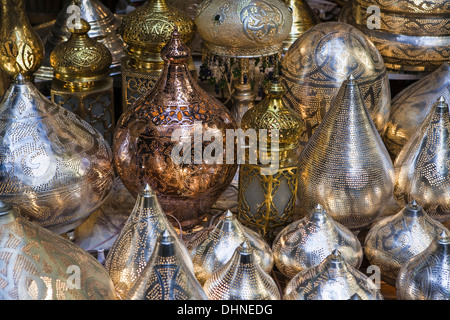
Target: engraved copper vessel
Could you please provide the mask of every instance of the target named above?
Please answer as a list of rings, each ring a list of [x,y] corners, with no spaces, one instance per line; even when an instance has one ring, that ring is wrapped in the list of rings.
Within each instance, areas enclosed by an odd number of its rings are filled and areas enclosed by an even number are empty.
[[[127,300],[208,300],[208,299],[202,287],[194,275],[191,267],[185,261],[184,253],[176,243],[175,238],[165,229],[158,238],[153,252],[147,264],[126,297]]]
[[[255,258],[254,251],[250,244],[243,242],[235,251],[231,259],[223,266],[211,275],[203,286],[206,294],[210,300],[280,300],[281,296],[277,285],[270,275],[263,270]]]
[[[194,226],[201,221],[210,208],[232,180],[237,168],[237,164],[226,163],[225,152],[218,150],[216,157],[223,157],[223,161],[206,161],[197,157],[207,154],[208,141],[202,141],[202,134],[208,130],[224,140],[223,149],[225,151],[226,129],[236,129],[236,124],[226,107],[203,90],[189,72],[186,62],[189,56],[189,49],[181,40],[178,32],[174,31],[170,40],[160,54],[166,63],[163,72],[155,87],[124,113],[118,121],[114,143],[115,163],[118,173],[126,188],[134,195],[148,183],[157,195],[164,212],[175,216],[185,229]]]
[[[450,143],[450,118],[448,105],[442,96],[437,102],[430,101],[429,104],[433,104],[431,110],[421,126],[404,146],[398,155],[394,163],[396,178],[394,191],[394,195],[399,205],[403,205],[409,202],[413,199],[417,201],[431,217],[439,221],[447,221],[450,217],[450,165],[449,161]]]
[[[27,220],[17,213],[11,206],[0,201],[0,264],[2,268],[0,295],[0,300],[113,300],[117,299],[111,279],[100,263],[92,256],[68,240],[34,223]]]
[[[362,247],[358,239],[348,228],[333,220],[321,206],[317,205],[315,209],[304,218],[296,221],[287,226],[278,234],[273,243],[272,248],[274,256],[274,262],[280,272],[289,278],[293,278],[297,274],[302,271],[320,264],[324,259],[337,248],[347,263],[358,269],[361,265],[363,258],[363,252]]]
[[[387,200],[392,199],[394,183],[394,171],[392,162],[388,153],[365,105],[359,86],[351,74],[349,80],[345,81],[320,125],[300,154],[299,163],[299,171],[298,198],[302,207],[309,213],[319,202],[334,220],[353,230],[359,230],[369,226],[378,216],[382,211]]]
[[[21,215],[57,233],[63,233],[74,229],[87,219],[104,201],[111,189],[114,177],[113,157],[110,146],[99,132],[75,114],[50,101],[38,91],[30,81],[26,80],[19,73],[0,102],[0,135],[2,143],[0,145],[0,200],[12,204]]]
[[[434,240],[426,250],[406,262],[399,272],[396,284],[396,292],[398,300],[450,300],[450,239],[448,231],[442,231],[440,235]]]
[[[396,278],[401,267],[410,259],[426,249],[437,236],[446,229],[443,225],[430,217],[415,201],[410,202],[401,211],[394,215],[385,218],[377,222],[370,230],[365,239],[364,246],[364,251],[367,258],[371,264],[379,267],[381,272],[381,278],[387,283],[395,286]]]
[[[162,232],[165,231],[174,239],[171,240],[179,253],[179,259],[183,259],[184,263],[193,271],[193,265],[188,251],[162,210],[155,194],[147,184],[146,186],[139,194],[132,212],[110,250],[105,261],[105,267],[108,271],[114,284],[117,293],[121,299],[125,298],[143,271],[155,250],[155,246]]]
[[[386,70],[383,60],[377,49],[365,36],[361,31],[345,23],[333,22],[323,22],[311,28],[302,34],[291,46],[281,61],[281,74],[280,81],[286,87],[287,93],[282,98],[290,107],[299,112],[306,124],[306,129],[302,137],[302,145],[306,144],[314,131],[319,125],[344,81],[351,75],[358,81],[364,102],[379,133],[383,135],[386,124],[388,120],[390,107],[390,88]]]
[[[348,300],[356,293],[361,300],[382,300],[384,299],[380,291],[372,281],[367,276],[350,265],[342,258],[338,250],[334,250],[327,258],[318,265],[300,272],[295,277],[290,280],[285,289],[284,300]]]
[[[432,106],[430,102],[435,101],[443,95],[446,101],[450,101],[450,63],[443,63],[439,68],[426,76],[410,85],[395,96],[392,101],[389,121],[386,127],[385,135],[383,139],[388,150],[393,158],[397,156],[401,149],[419,128],[429,113]]]

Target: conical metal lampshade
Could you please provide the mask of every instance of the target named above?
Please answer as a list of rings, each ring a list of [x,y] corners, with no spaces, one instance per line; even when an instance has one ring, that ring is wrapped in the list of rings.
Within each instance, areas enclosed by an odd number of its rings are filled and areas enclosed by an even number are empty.
[[[299,273],[286,285],[284,300],[349,300],[355,293],[359,296],[361,300],[384,300],[380,291],[372,281],[365,275],[347,263],[341,256],[338,250],[334,250],[326,259],[317,266],[310,268]]]
[[[450,300],[450,239],[448,231],[443,231],[438,238],[433,241],[427,249],[407,262],[400,270],[396,284],[397,294],[397,298],[401,300]]]
[[[289,278],[293,277],[300,272],[308,268],[313,267],[319,264],[330,254],[338,248],[342,256],[349,264],[358,269],[362,263],[363,255],[363,251],[360,243],[358,239],[348,228],[333,220],[321,206],[317,205],[315,209],[304,218],[296,221],[287,226],[278,234],[273,243],[272,248],[274,256],[274,261],[279,271]]]
[[[207,296],[212,300],[280,300],[281,298],[279,290],[275,282],[268,273],[266,273],[255,259],[254,250],[247,242],[243,242],[235,251],[231,259],[222,267],[211,275],[204,285],[204,289]]]
[[[186,263],[184,255],[175,241],[175,237],[171,236],[169,232],[165,229],[160,236],[157,242],[153,253],[148,263],[136,282],[127,295],[127,300],[206,300],[208,299],[200,284],[193,274],[192,270]]]
[[[386,149],[363,102],[359,87],[351,75],[342,85],[329,110],[321,123],[301,153],[299,160],[299,174],[298,197],[301,205],[309,213],[319,202],[333,219],[352,230],[362,229],[370,225],[380,213],[387,200],[392,197],[394,182],[394,172],[392,162]]]
[[[10,206],[0,201],[0,255],[1,277],[0,300],[113,300],[117,299],[111,279],[100,263],[91,255],[68,240],[22,217]]]
[[[189,248],[194,266],[197,279],[203,284],[212,274],[227,263],[233,255],[236,248],[244,241],[248,241],[249,245],[253,248],[256,262],[260,264],[263,270],[267,272],[271,272],[273,265],[273,257],[271,248],[260,235],[254,231],[242,225],[234,215],[228,210],[219,220],[213,230],[209,232],[208,237],[194,247]]]
[[[450,143],[450,119],[448,105],[442,96],[433,106],[429,114],[421,126],[401,150],[394,163],[396,178],[394,191],[394,195],[398,203],[402,205],[409,202],[413,199],[417,201],[431,217],[439,221],[444,221],[450,218]]]
[[[193,265],[188,252],[186,248],[173,228],[159,205],[158,200],[155,194],[148,185],[147,185],[137,198],[135,206],[124,227],[108,253],[105,266],[109,273],[115,286],[117,292],[122,299],[125,298],[129,291],[135,283],[147,264],[153,253],[158,239],[165,229],[171,236],[176,247],[180,257],[189,268],[193,271]]]
[[[392,157],[396,157],[402,148],[421,126],[432,107],[431,101],[435,101],[443,96],[446,101],[450,101],[450,63],[444,63],[436,70],[419,80],[410,85],[395,96],[392,101],[390,114],[384,138],[385,144]]]
[[[396,214],[385,218],[376,223],[370,230],[365,239],[364,250],[367,258],[372,265],[377,265],[380,269],[382,279],[387,283],[395,286],[396,278],[401,267],[410,259],[425,250],[431,243],[442,231],[447,230],[443,225],[433,219],[414,201],[413,201]]]

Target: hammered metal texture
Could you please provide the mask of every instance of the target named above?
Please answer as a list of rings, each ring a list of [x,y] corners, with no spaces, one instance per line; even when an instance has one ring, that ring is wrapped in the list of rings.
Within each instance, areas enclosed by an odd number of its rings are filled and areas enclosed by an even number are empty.
[[[436,70],[419,80],[410,85],[394,97],[391,107],[391,111],[384,138],[385,145],[393,158],[397,156],[401,149],[419,128],[429,113],[432,106],[430,102],[435,101],[443,95],[446,101],[450,101],[450,63],[444,63]]]
[[[396,177],[396,181],[394,191],[394,195],[399,205],[403,205],[409,202],[413,199],[417,201],[431,217],[439,221],[447,221],[450,217],[450,164],[449,160],[450,146],[450,119],[448,105],[442,96],[438,101],[434,103],[428,115],[421,126],[401,150],[394,163]],[[433,100],[428,103],[432,104]]]
[[[383,135],[389,115],[391,98],[388,76],[381,56],[376,48],[365,36],[362,32],[347,24],[336,22],[323,22],[304,32],[291,46],[281,61],[281,75],[280,80],[288,91],[282,98],[290,107],[299,112],[306,125],[306,129],[302,137],[302,144],[305,145],[324,117],[343,82],[351,75],[357,80],[366,106],[379,133]]]
[[[190,266],[187,265],[184,255],[175,241],[175,237],[171,236],[165,229],[158,239],[155,248],[151,257],[141,274],[127,296],[126,300],[208,300],[206,295],[197,279],[196,279]]]
[[[258,233],[242,225],[232,213],[228,210],[220,218],[214,228],[208,234],[206,238],[201,240],[193,246],[188,246],[194,266],[196,277],[203,285],[213,273],[228,263],[237,247],[245,241],[253,248],[256,262],[260,265],[265,272],[271,272],[273,265],[273,256],[270,247]]]
[[[63,233],[74,229],[89,217],[104,201],[111,189],[114,177],[113,156],[109,145],[93,127],[76,115],[52,102],[42,95],[30,81],[24,81],[20,75],[9,87],[0,103],[0,135],[1,139],[0,150],[0,200],[12,204],[21,215],[57,233]]]
[[[371,224],[382,211],[384,205],[392,196],[394,184],[394,172],[391,159],[378,133],[364,104],[358,85],[350,75],[350,80],[344,81],[330,109],[302,152],[299,159],[299,173],[298,198],[302,207],[309,213],[319,202],[334,220],[353,230],[363,229]]]
[[[0,202],[0,263],[1,267],[0,274],[0,300],[117,300],[112,282],[104,268],[96,259],[76,245],[69,241],[40,226],[21,217],[13,208]],[[78,280],[74,279],[78,275]]]
[[[415,257],[409,260],[400,270],[396,284],[397,296],[398,300],[450,300],[450,239],[447,232],[443,231],[438,238],[433,241],[427,249]]]
[[[194,20],[198,33],[202,36],[204,48],[211,53],[220,56],[247,58],[265,56],[275,54],[280,51],[283,44],[284,39],[288,36],[292,26],[292,14],[289,10],[287,4],[280,0],[244,0],[240,1],[230,0],[205,0],[197,7],[197,13]]]
[[[173,36],[161,53],[165,63],[162,75],[151,91],[124,112],[118,122],[114,140],[115,163],[119,176],[128,190],[134,195],[148,182],[156,193],[165,213],[174,215],[185,229],[194,226],[200,222],[234,177],[238,165],[226,163],[224,151],[222,162],[207,163],[204,159],[198,162],[195,152],[201,146],[201,155],[205,154],[205,150],[211,143],[202,140],[203,132],[210,129],[222,134],[223,147],[225,151],[226,129],[236,129],[235,122],[226,107],[202,89],[190,73],[186,62],[190,55],[187,46],[183,43],[175,30]],[[188,154],[183,154],[184,159],[179,163],[173,161],[173,150],[180,142],[171,138],[176,129],[182,131],[180,139],[190,138],[190,150]]]
[[[289,281],[285,289],[284,300],[349,300],[355,293],[359,296],[361,300],[382,300],[384,299],[380,291],[373,282],[365,275],[347,263],[341,256],[337,250],[336,250],[317,266],[305,270],[299,273]]]
[[[147,184],[145,189],[139,194],[132,212],[110,250],[106,258],[105,267],[109,273],[114,284],[116,291],[120,298],[124,299],[139,277],[143,272],[155,249],[156,244],[161,234],[165,231],[173,238],[172,242],[179,254],[178,258],[183,260],[185,265],[193,272],[193,265],[188,251],[176,232],[173,228],[162,210],[154,193]]]
[[[371,264],[379,267],[381,272],[382,279],[387,283],[394,286],[400,269],[408,260],[425,250],[438,235],[446,229],[443,225],[433,219],[414,201],[393,216],[386,217],[375,224],[370,230],[365,239],[364,248],[365,255]]]
[[[270,275],[264,271],[256,260],[251,245],[246,242],[237,247],[232,257],[226,264],[211,275],[204,285],[204,291],[210,300],[280,300],[281,296],[277,285]]]
[[[278,234],[273,243],[272,248],[275,264],[280,272],[289,278],[293,278],[295,275],[304,270],[318,265],[337,248],[346,262],[358,270],[363,260],[363,252],[361,244],[358,239],[349,229],[332,219],[319,204],[315,209],[304,218],[296,221],[287,226]]]

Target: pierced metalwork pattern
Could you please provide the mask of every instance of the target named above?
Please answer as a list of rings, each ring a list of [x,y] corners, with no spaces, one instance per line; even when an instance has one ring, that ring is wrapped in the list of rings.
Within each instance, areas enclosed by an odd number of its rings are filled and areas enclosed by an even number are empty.
[[[304,270],[318,265],[330,254],[337,248],[347,263],[358,269],[361,265],[363,258],[363,252],[362,247],[358,239],[349,229],[332,219],[324,209],[319,205],[307,216],[290,224],[281,231],[274,240],[272,247],[275,264],[280,272],[289,278],[293,278],[295,275]]]
[[[211,275],[204,285],[205,292],[209,299],[214,300],[280,300],[281,298],[278,288],[275,282],[268,273],[266,273],[256,261],[253,250],[247,242],[236,248],[231,258],[226,264]]]
[[[415,199],[431,217],[439,221],[444,221],[450,219],[450,164],[448,155],[450,152],[450,117],[447,102],[442,98],[433,105],[428,116],[421,126],[401,150],[395,161],[394,165],[396,176],[396,181],[394,191],[394,195],[397,201],[401,206]]]
[[[395,286],[397,275],[401,267],[409,260],[426,249],[437,236],[439,234],[446,229],[443,225],[431,218],[423,209],[415,203],[409,204],[396,215],[385,218],[374,225],[370,230],[365,239],[364,250],[367,258],[371,264],[376,265],[380,268],[382,279],[387,283]]]
[[[384,300],[380,291],[373,282],[365,275],[350,265],[341,257],[336,250],[318,265],[307,269],[297,274],[286,286],[284,300],[349,300],[355,293],[359,296],[361,300]]]
[[[299,175],[298,196],[301,206],[309,213],[319,202],[334,220],[353,230],[362,229],[370,225],[382,211],[387,199],[392,199],[395,175],[391,159],[378,133],[364,104],[359,87],[355,80],[349,80],[344,82],[330,109],[302,152],[299,159]]]

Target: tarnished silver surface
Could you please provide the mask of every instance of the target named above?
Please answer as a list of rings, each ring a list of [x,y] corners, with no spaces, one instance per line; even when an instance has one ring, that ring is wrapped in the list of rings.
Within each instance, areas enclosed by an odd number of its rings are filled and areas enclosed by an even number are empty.
[[[150,259],[139,277],[127,296],[126,300],[206,300],[208,299],[199,282],[195,277],[191,268],[186,262],[184,253],[176,243],[175,238],[165,229],[159,237],[152,255]]]
[[[443,225],[433,219],[413,200],[411,203],[406,205],[402,210],[393,216],[385,218],[374,225],[370,230],[365,239],[364,248],[365,255],[371,264],[379,267],[381,272],[381,278],[387,283],[394,286],[400,269],[408,260],[425,250],[431,243],[443,230],[447,230]]]
[[[443,96],[446,101],[450,101],[450,63],[444,63],[439,68],[428,75],[410,85],[395,96],[392,101],[390,114],[383,140],[388,150],[393,158],[397,156],[401,149],[420,127],[428,114],[432,106],[432,102]]]
[[[450,217],[450,118],[448,105],[442,96],[437,102],[433,101],[429,101],[432,107],[426,118],[416,132],[404,146],[398,155],[394,163],[396,178],[394,193],[395,198],[400,205],[410,202],[413,199],[417,201],[431,217],[439,221],[447,221]]]
[[[309,213],[319,202],[334,220],[353,230],[362,229],[370,225],[382,211],[383,207],[392,196],[394,183],[394,172],[392,162],[387,151],[364,103],[359,86],[351,74],[349,80],[345,80],[325,117],[301,153],[299,159],[299,175],[298,196],[301,206]]]
[[[63,233],[74,229],[87,219],[103,202],[109,193],[114,179],[114,171],[111,148],[100,133],[78,116],[52,102],[42,95],[30,81],[25,80],[19,75],[6,92],[0,103],[0,200],[14,205],[21,215],[57,233]]]
[[[188,251],[169,221],[159,205],[157,197],[148,185],[138,195],[135,206],[120,234],[117,238],[107,256],[105,266],[111,277],[119,297],[125,298],[146,266],[152,255],[159,237],[165,230],[173,239],[173,243],[179,253],[179,259],[183,259],[185,264],[193,272],[193,265]]]
[[[259,234],[252,230],[242,225],[231,211],[227,210],[219,219],[213,230],[207,231],[208,233],[202,241],[197,242],[193,245],[187,245],[193,262],[196,276],[202,284],[216,271],[227,263],[233,255],[236,248],[244,241],[248,241],[250,246],[254,249],[255,260],[260,264],[264,271],[271,272],[273,265],[273,257],[271,248]]]
[[[214,300],[280,300],[281,296],[277,284],[271,276],[262,269],[259,263],[255,260],[254,250],[249,243],[245,241],[240,246],[236,248],[232,257],[227,263],[211,275],[204,285],[205,292],[209,299]]]
[[[443,231],[430,245],[427,249],[420,254],[409,260],[400,270],[396,284],[397,294],[397,298],[401,300],[450,300],[450,240],[448,231]]]
[[[347,263],[341,256],[338,250],[334,250],[326,259],[317,266],[305,270],[297,274],[286,286],[284,300],[349,300],[354,294],[358,294],[361,300],[383,300],[383,296],[372,280],[362,273]]]
[[[337,248],[346,262],[358,269],[362,263],[363,255],[363,251],[360,243],[358,239],[349,229],[332,219],[319,204],[315,209],[304,218],[296,221],[287,226],[278,234],[273,243],[272,248],[274,256],[274,261],[279,271],[290,279],[300,272],[308,268],[313,267],[319,264],[330,254]]]

